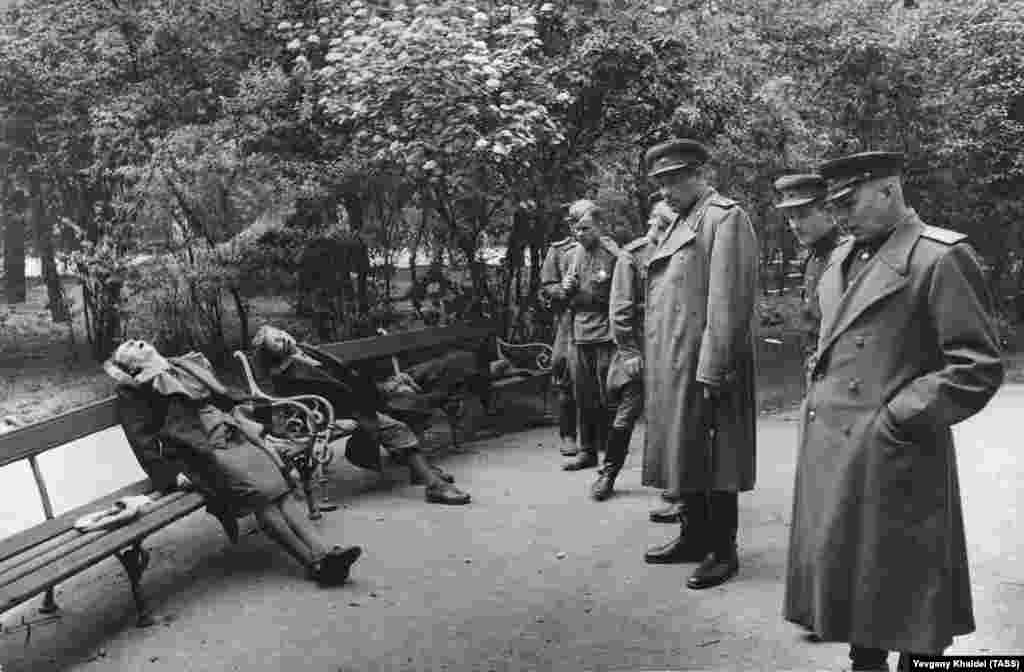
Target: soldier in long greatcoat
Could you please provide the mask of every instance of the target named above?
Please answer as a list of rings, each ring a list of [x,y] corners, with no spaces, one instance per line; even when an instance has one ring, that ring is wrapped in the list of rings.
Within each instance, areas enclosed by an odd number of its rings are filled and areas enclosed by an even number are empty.
[[[926,225],[904,201],[901,182],[903,155],[870,151],[826,163],[818,171],[832,182],[831,200],[841,224],[853,236],[835,249],[818,285],[823,322],[802,413],[784,605],[784,618],[814,631],[821,640],[849,642],[854,670],[888,670],[887,653],[939,654],[958,636],[975,630],[957,469],[951,427],[983,409],[1002,383],[1004,372],[981,263],[963,234]]]
[[[706,588],[726,581],[738,572],[736,545],[738,493],[751,490],[755,484],[756,424],[755,365],[755,308],[758,266],[758,242],[749,217],[739,205],[706,184],[702,168],[710,156],[705,147],[695,141],[679,140],[654,147],[645,155],[648,173],[678,216],[648,260],[645,326],[645,406],[648,419],[645,450],[650,452],[649,471],[643,475],[656,486],[679,492],[685,498],[687,514],[678,538],[645,554],[649,563],[702,562],[686,584],[693,589]]]

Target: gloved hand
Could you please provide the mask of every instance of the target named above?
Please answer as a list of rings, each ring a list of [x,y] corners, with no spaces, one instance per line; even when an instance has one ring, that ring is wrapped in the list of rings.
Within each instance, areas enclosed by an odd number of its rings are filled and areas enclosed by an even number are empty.
[[[627,376],[631,378],[636,378],[641,375],[643,368],[642,358],[638,355],[625,359],[623,362],[623,368]]]

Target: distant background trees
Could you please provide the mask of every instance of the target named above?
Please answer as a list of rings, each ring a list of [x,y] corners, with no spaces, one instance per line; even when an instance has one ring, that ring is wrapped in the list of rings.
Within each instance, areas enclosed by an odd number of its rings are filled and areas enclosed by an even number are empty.
[[[584,194],[604,200],[634,233],[642,233],[651,190],[638,159],[644,147],[676,134],[700,138],[713,148],[720,188],[746,205],[760,230],[767,287],[796,251],[770,203],[773,178],[843,152],[887,148],[908,153],[910,199],[927,222],[969,233],[991,267],[991,285],[1001,300],[1024,290],[1024,2],[927,0],[693,0],[670,2],[430,2],[418,4],[277,0],[25,0],[8,7],[0,27],[0,198],[6,301],[24,301],[24,251],[40,256],[54,321],[74,319],[59,273],[61,260],[80,281],[82,318],[97,358],[133,323],[142,320],[172,345],[228,347],[230,340],[247,337],[252,294],[271,286],[293,297],[297,314],[311,316],[324,339],[367,333],[393,319],[397,301],[408,299],[416,312],[451,318],[486,314],[520,335],[544,312],[534,301],[539,264],[565,203]],[[501,266],[487,265],[480,252],[495,244],[507,250]],[[420,262],[398,283],[397,264],[410,255]],[[228,313],[242,326],[236,335],[223,330]],[[227,242],[257,222],[247,241]]]

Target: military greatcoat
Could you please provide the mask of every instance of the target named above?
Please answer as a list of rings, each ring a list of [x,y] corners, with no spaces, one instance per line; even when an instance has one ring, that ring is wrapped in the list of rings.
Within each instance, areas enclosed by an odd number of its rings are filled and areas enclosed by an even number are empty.
[[[748,215],[736,203],[710,188],[689,211],[670,225],[648,261],[645,318],[645,406],[647,418],[643,484],[684,493],[707,490],[746,491],[754,487],[756,443],[755,346],[755,307],[758,265],[758,242]],[[706,427],[700,413],[702,392],[700,383],[720,386],[720,398],[716,405],[718,433],[709,465]]]
[[[607,382],[608,391],[617,390],[632,380],[624,368],[624,360],[643,356],[643,334],[644,296],[646,280],[646,264],[655,246],[649,237],[643,236],[622,247],[613,272],[609,303],[609,318],[611,334],[617,348],[611,362]]]
[[[844,291],[843,263],[853,247],[850,240],[836,247],[818,287],[824,318],[802,413],[784,605],[785,618],[815,631],[822,639],[890,650],[934,654],[950,644],[953,637],[974,631],[965,538],[951,426],[982,410],[1002,382],[1003,370],[985,282],[976,256],[961,234],[924,225],[912,210]]]

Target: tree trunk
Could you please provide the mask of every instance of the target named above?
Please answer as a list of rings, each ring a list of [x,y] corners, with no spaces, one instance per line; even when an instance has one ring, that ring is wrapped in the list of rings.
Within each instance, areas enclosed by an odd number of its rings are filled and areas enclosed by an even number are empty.
[[[249,309],[245,300],[238,288],[233,287],[229,290],[233,299],[240,323],[241,334],[241,348],[246,349],[249,343]]]
[[[7,207],[7,192],[10,187],[6,179],[0,182],[0,224],[4,229],[4,276],[6,301],[10,305],[24,303],[27,298],[27,293],[25,273],[25,242],[26,228],[24,219],[20,213],[15,212]]]
[[[348,214],[353,236],[360,242],[355,251],[357,252],[353,265],[357,274],[356,289],[356,298],[360,314],[366,314],[369,310],[368,276],[371,267],[368,247],[362,239],[361,234],[365,224],[365,205],[362,199],[354,194],[344,196],[344,205]]]
[[[56,323],[69,322],[70,316],[59,273],[56,265],[53,235],[53,223],[50,218],[50,211],[47,205],[48,188],[44,182],[36,181],[33,186],[35,192],[32,196],[31,214],[36,240],[36,249],[41,261],[41,269],[48,296],[48,305],[52,320]]]

